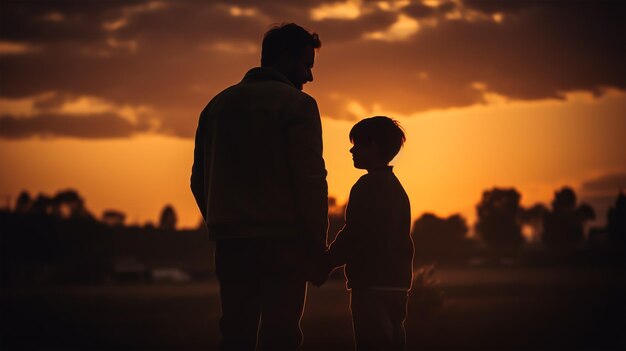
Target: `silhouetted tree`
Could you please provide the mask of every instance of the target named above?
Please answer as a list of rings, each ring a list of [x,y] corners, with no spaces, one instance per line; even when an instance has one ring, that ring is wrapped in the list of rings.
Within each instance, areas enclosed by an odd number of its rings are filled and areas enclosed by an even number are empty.
[[[176,229],[177,220],[177,216],[174,208],[170,205],[166,205],[163,209],[160,216],[159,225],[159,229],[165,230],[172,231]]]
[[[19,195],[16,201],[15,208],[15,212],[19,214],[25,214],[29,213],[32,209],[33,205],[33,200],[30,195],[27,191],[22,191]]]
[[[548,249],[555,250],[568,250],[576,247],[583,243],[584,239],[584,225],[586,221],[595,218],[595,213],[593,209],[590,205],[584,204],[577,206],[577,200],[575,192],[570,187],[565,187],[555,193],[555,197],[552,203],[552,211],[547,213],[544,220],[544,231],[542,237],[542,241]]]
[[[415,247],[415,261],[438,259],[465,259],[472,242],[466,236],[468,231],[468,227],[464,218],[457,214],[451,216],[447,218],[441,218],[431,213],[426,213],[414,222],[412,235]]]
[[[337,202],[335,197],[329,196],[328,199],[328,204],[329,208],[335,207],[337,206]]]
[[[483,192],[483,196],[480,203],[476,206],[478,218],[475,227],[477,232],[487,245],[495,249],[502,250],[517,250],[523,245],[524,241],[521,231],[520,225],[518,221],[522,210],[520,206],[521,195],[513,188],[507,189],[494,188]]]
[[[31,213],[37,215],[52,215],[55,211],[55,207],[54,202],[51,198],[44,194],[39,194],[35,200],[31,209]]]
[[[84,201],[77,191],[68,188],[67,190],[59,191],[52,200],[54,211],[57,216],[61,218],[71,218],[88,217],[90,216],[85,207]]]
[[[112,226],[123,226],[125,221],[126,216],[123,212],[115,210],[105,210],[102,217],[102,222],[107,225]]]
[[[345,213],[346,205],[340,206],[334,197],[329,197],[328,200],[329,207],[328,208],[329,213],[328,214],[329,223],[328,232],[328,237],[329,243],[333,241],[340,230],[344,227],[345,223]]]
[[[532,229],[532,234],[531,241],[539,241],[543,233],[543,223],[546,216],[550,211],[545,205],[538,203],[527,209],[522,209],[520,219],[523,224],[528,226]]]
[[[607,216],[607,229],[609,242],[618,250],[626,250],[626,196],[621,190],[614,204],[609,210]]]
[[[27,192],[23,192],[16,208],[24,209],[24,214],[0,211],[0,283],[3,287],[8,285],[37,282],[101,282],[105,277],[117,279],[116,262],[121,258],[128,257],[134,259],[149,268],[158,267],[175,267],[190,273],[195,278],[208,277],[213,273],[212,260],[206,260],[206,255],[213,250],[213,245],[209,240],[206,229],[186,231],[188,235],[173,235],[156,228],[151,224],[145,227],[135,226],[108,226],[80,213],[88,213],[84,207],[84,202],[76,191],[61,191],[52,198],[42,193],[34,201]],[[175,228],[176,217],[171,205],[169,210],[165,208],[162,215],[164,227]],[[106,211],[103,216],[103,223],[110,219],[121,224],[125,215],[117,211]],[[65,212],[70,217],[65,218],[58,217]],[[33,206],[27,206],[29,197]],[[64,206],[67,210],[58,210]],[[79,216],[73,219],[72,214]]]

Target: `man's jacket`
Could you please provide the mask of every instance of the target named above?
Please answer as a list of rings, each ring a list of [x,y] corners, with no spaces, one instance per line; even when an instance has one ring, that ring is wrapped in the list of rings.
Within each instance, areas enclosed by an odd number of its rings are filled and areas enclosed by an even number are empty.
[[[327,192],[326,171],[322,154],[321,122],[316,102],[312,97],[300,91],[280,72],[272,68],[258,67],[249,71],[241,82],[223,91],[213,98],[201,113],[195,139],[194,161],[191,178],[191,189],[207,224],[212,240],[235,238],[268,237],[302,237],[320,247],[325,248],[328,223],[327,214]]]

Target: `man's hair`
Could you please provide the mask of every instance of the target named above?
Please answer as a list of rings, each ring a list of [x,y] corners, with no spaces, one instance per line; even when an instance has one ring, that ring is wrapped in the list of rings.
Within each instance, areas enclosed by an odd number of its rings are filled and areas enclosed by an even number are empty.
[[[358,144],[366,146],[376,145],[382,158],[387,162],[391,161],[397,154],[404,143],[406,139],[403,129],[397,121],[385,116],[377,116],[364,119],[355,124],[351,130],[349,135],[350,141],[354,144]]]
[[[321,41],[316,33],[312,33],[294,23],[274,24],[265,34],[262,43],[261,66],[271,66],[277,63],[282,53],[287,52],[295,57],[301,54],[305,47],[311,46],[315,49],[321,48]]]

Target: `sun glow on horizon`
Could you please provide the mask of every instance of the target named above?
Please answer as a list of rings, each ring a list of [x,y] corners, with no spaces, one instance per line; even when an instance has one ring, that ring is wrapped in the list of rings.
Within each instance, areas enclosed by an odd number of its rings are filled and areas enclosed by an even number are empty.
[[[414,220],[424,212],[432,212],[444,217],[459,212],[472,224],[475,219],[475,206],[484,190],[494,187],[515,187],[522,195],[522,204],[527,207],[537,202],[549,203],[554,191],[566,184],[578,189],[583,181],[610,172],[626,172],[626,161],[620,151],[619,130],[626,130],[626,124],[621,113],[626,110],[626,93],[613,91],[598,99],[586,93],[569,94],[565,100],[546,100],[531,102],[491,99],[492,103],[462,108],[425,112],[413,115],[403,115],[387,109],[381,104],[370,111],[361,105],[361,118],[377,115],[387,115],[398,120],[407,132],[407,142],[394,162],[395,171],[410,197]],[[130,223],[155,222],[161,209],[167,204],[172,204],[178,213],[180,227],[196,227],[201,218],[189,189],[189,179],[193,153],[193,140],[148,134],[125,139],[83,140],[62,138],[50,139],[0,140],[0,159],[2,163],[0,195],[17,197],[19,190],[29,190],[33,196],[40,192],[51,194],[66,188],[76,189],[86,200],[87,207],[99,218],[105,209],[117,209],[127,213]],[[339,120],[323,117],[324,155],[328,172],[329,194],[336,198],[339,205],[346,202],[350,188],[364,172],[353,168],[350,156],[348,134],[356,120]]]

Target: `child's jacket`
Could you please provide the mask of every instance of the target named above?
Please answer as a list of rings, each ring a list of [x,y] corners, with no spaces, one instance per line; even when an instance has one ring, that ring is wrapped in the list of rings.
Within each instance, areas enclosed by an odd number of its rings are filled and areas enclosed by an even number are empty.
[[[389,166],[368,173],[360,178],[352,188],[345,216],[346,224],[331,246],[330,257],[334,265],[346,264],[345,271],[348,288],[391,288],[410,289],[412,280],[413,243],[410,234],[411,217],[408,197],[402,186]]]

